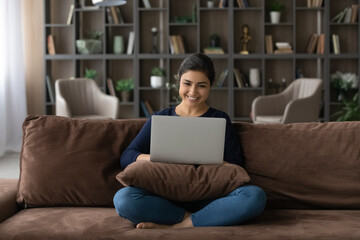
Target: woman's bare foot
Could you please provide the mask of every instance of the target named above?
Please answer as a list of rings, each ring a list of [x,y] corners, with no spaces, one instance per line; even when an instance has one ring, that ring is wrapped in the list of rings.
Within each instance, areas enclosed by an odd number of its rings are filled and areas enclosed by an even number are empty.
[[[192,214],[189,212],[185,212],[185,214],[182,222],[172,225],[166,225],[158,224],[150,222],[142,222],[138,224],[137,224],[136,228],[139,229],[159,229],[178,228],[182,228],[193,227],[193,226],[190,215]]]

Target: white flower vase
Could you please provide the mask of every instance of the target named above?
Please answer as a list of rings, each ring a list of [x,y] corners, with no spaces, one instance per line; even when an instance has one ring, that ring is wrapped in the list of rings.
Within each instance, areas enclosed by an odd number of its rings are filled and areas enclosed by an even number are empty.
[[[164,82],[164,77],[158,76],[151,76],[150,81],[151,87],[156,88],[161,88],[163,86]]]
[[[278,24],[280,21],[281,12],[277,11],[271,11],[270,14],[270,19],[272,24]]]
[[[260,81],[260,72],[258,68],[251,68],[249,72],[249,80],[251,87],[259,87],[261,82]]]

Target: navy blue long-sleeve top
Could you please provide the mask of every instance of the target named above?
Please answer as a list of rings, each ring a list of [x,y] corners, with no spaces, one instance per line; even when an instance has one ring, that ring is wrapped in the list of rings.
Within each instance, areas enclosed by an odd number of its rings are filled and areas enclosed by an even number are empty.
[[[243,164],[243,157],[241,147],[236,133],[233,127],[229,116],[225,112],[221,111],[215,109],[210,107],[207,112],[199,117],[207,117],[226,118],[226,129],[225,142],[224,157],[224,161],[242,166]],[[150,154],[150,145],[151,123],[151,118],[149,118],[144,125],[140,132],[122,154],[120,158],[120,164],[123,169],[130,164],[136,161],[136,158],[141,154]],[[178,116],[175,111],[175,107],[170,107],[158,112],[154,113],[154,115],[159,115]]]

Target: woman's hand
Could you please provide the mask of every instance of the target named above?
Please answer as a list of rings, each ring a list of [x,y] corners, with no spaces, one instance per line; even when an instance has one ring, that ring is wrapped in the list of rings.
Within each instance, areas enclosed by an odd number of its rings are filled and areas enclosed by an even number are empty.
[[[148,154],[140,154],[136,159],[136,161],[150,161],[150,155]]]

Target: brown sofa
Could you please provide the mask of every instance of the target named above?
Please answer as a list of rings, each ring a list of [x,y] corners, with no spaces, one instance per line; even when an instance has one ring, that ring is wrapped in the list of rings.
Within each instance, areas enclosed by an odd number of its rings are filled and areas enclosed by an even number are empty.
[[[79,120],[53,116],[32,116],[27,118],[23,126],[24,133],[20,167],[21,172],[19,180],[0,179],[0,239],[119,239],[124,240],[147,239],[305,239],[360,239],[360,122],[326,123],[268,124],[233,123],[241,141],[246,163],[245,167],[251,178],[252,183],[261,187],[266,191],[268,199],[267,207],[262,215],[239,226],[223,227],[205,227],[170,230],[137,230],[131,222],[118,216],[112,205],[112,197],[117,190],[122,187],[115,177],[120,171],[119,158],[121,153],[142,127],[144,120],[103,120],[99,121]]]

